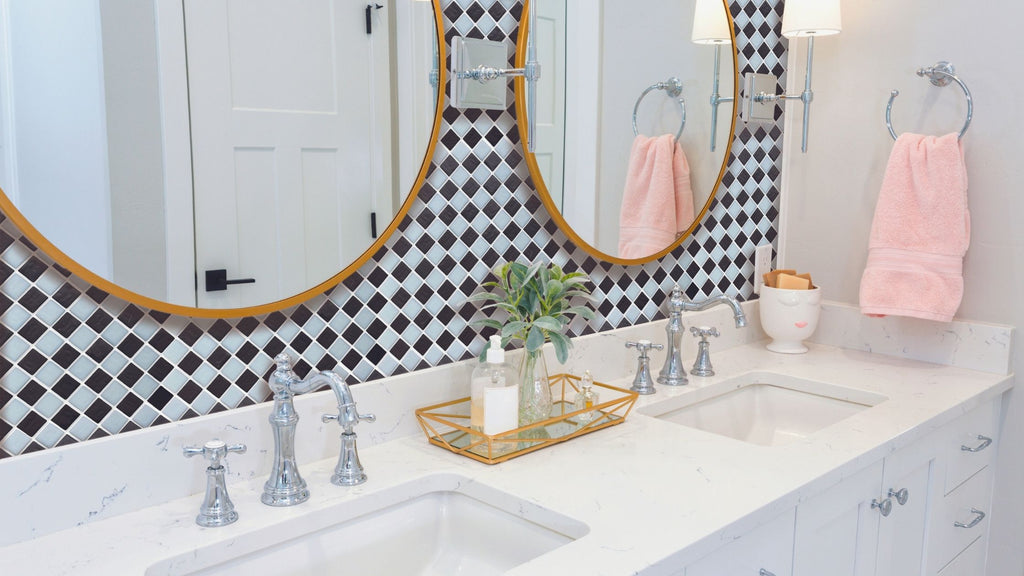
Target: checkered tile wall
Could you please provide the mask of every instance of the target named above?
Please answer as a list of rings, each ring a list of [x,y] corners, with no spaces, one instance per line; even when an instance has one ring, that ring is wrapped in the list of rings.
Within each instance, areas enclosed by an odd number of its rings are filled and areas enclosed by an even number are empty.
[[[426,183],[395,236],[359,271],[336,288],[301,305],[261,317],[209,320],[173,316],[124,302],[69,274],[23,237],[9,219],[0,219],[0,457],[12,456],[265,401],[270,395],[264,380],[277,353],[288,349],[301,358],[296,372],[343,367],[354,383],[464,359],[478,351],[484,342],[469,324],[476,307],[462,304],[500,259],[548,259],[570,270],[581,269],[591,274],[600,303],[597,320],[569,327],[576,335],[658,319],[665,292],[678,280],[692,299],[723,292],[743,298],[750,297],[754,246],[777,238],[780,125],[738,130],[729,167],[714,204],[694,236],[667,257],[642,266],[625,267],[596,261],[571,243],[549,218],[533,188],[521,150],[513,111],[487,112],[446,108],[439,142]],[[779,36],[780,0],[733,0],[741,71],[773,72],[784,86],[785,43]],[[443,0],[446,41],[457,35],[514,42],[522,9],[520,0]]]

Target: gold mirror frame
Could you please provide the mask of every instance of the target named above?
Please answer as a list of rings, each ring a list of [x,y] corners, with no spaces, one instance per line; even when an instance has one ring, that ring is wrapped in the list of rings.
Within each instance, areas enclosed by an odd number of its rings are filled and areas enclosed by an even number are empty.
[[[529,151],[526,144],[528,130],[525,97],[525,79],[517,76],[514,80],[515,94],[515,109],[522,148],[534,185],[546,209],[561,231],[567,235],[573,243],[597,259],[615,264],[628,265],[642,264],[659,259],[674,250],[688,238],[702,221],[715,198],[731,156],[731,147],[735,137],[739,81],[733,80],[733,110],[730,128],[721,168],[707,200],[686,231],[666,248],[645,258],[631,259],[624,259],[603,252],[581,238],[566,220],[552,198],[543,179],[534,153]],[[516,46],[515,66],[520,69],[525,65],[529,15],[533,0],[525,0]],[[726,0],[721,0],[728,19],[730,32],[733,73],[738,77],[738,60],[733,19]]]
[[[439,135],[445,96],[447,73],[443,64],[447,56],[440,0],[431,0],[434,11],[435,30],[438,41],[438,84],[434,123],[422,164],[414,184],[389,225],[367,249],[355,261],[327,280],[294,296],[258,306],[218,309],[183,306],[160,301],[128,290],[94,273],[67,255],[46,238],[16,207],[4,191],[0,188],[0,209],[32,243],[45,253],[59,265],[98,288],[114,296],[140,306],[167,313],[190,317],[209,318],[236,318],[265,315],[299,304],[336,286],[367,262],[388,241],[408,212],[423,185],[434,154]]]

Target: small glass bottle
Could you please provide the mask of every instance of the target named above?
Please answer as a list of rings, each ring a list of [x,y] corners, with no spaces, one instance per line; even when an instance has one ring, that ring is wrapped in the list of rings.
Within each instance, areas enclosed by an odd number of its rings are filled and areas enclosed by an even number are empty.
[[[505,353],[501,346],[501,336],[495,335],[491,337],[485,360],[474,368],[471,380],[470,427],[474,430],[490,435],[496,435],[518,427],[518,407],[519,387],[514,373],[505,362]]]
[[[577,393],[574,404],[574,409],[578,411],[592,408],[599,403],[599,397],[597,392],[593,390],[593,379],[591,374],[588,369],[582,377],[580,383],[580,389]],[[581,413],[577,417],[578,421],[582,423],[588,423],[597,416],[597,412],[593,410],[589,410]]]

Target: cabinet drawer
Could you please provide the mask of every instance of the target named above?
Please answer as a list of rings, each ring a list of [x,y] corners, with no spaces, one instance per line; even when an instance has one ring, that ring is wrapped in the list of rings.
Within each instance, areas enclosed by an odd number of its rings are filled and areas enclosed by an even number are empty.
[[[743,535],[738,539],[722,547],[687,567],[685,572],[686,576],[719,576],[730,575],[757,576],[762,569],[776,576],[791,576],[792,572],[793,538],[794,534],[795,510],[790,510],[773,520]]]
[[[938,508],[932,527],[934,531],[934,561],[930,564],[935,567],[943,567],[973,543],[988,532],[989,518],[992,491],[991,468],[986,467],[945,497]]]
[[[964,482],[993,461],[995,453],[995,440],[997,429],[998,403],[990,402],[975,409],[954,423],[949,434],[946,447],[947,465],[944,494],[949,494]]]
[[[963,552],[947,565],[938,572],[938,576],[979,576],[985,573],[986,553],[988,538],[982,537],[976,540]]]

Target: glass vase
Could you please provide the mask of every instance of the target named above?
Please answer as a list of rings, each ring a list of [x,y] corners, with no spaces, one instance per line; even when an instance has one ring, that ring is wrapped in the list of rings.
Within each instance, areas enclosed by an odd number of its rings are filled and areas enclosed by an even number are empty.
[[[543,352],[539,350],[534,352],[524,351],[519,368],[520,396],[519,407],[519,426],[526,426],[549,418],[552,407],[552,401],[549,378],[545,360]]]

